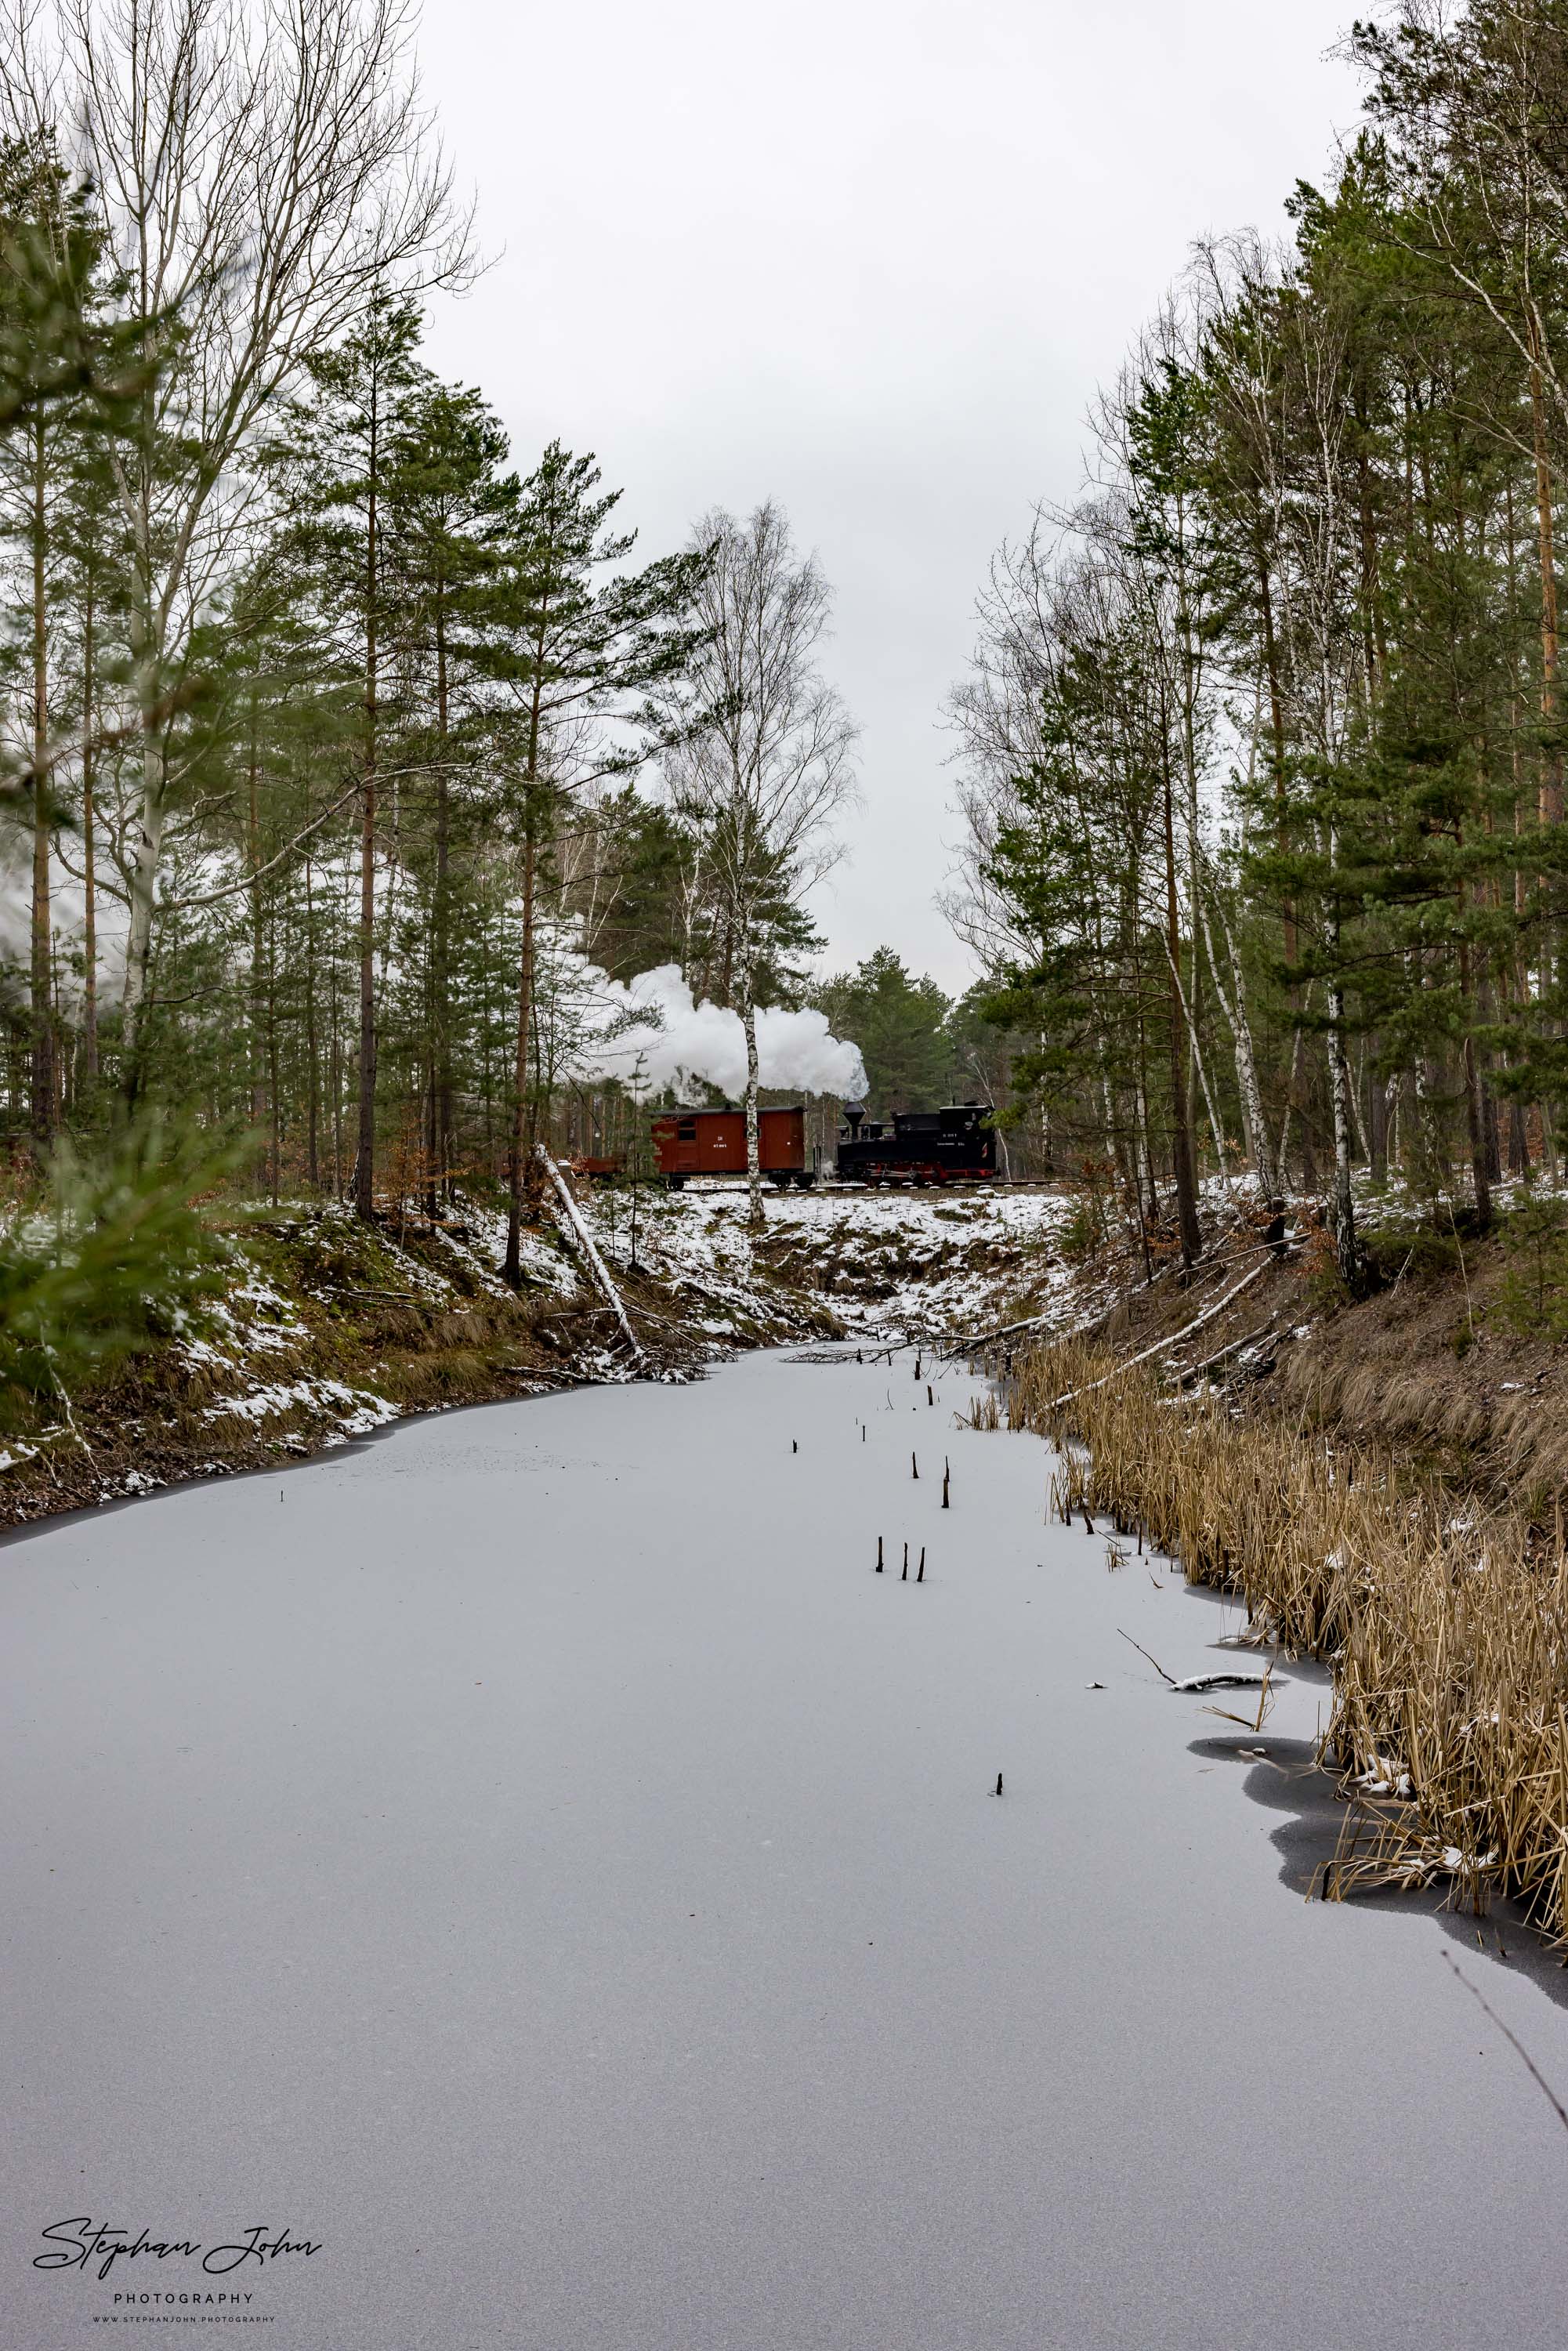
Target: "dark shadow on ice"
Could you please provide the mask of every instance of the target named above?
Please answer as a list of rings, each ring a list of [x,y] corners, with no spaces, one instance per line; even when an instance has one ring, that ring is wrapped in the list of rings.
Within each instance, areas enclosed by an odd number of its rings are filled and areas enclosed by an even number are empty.
[[[1243,1768],[1245,1794],[1269,1811],[1284,1816],[1270,1838],[1281,1857],[1281,1881],[1300,1895],[1317,1896],[1335,1852],[1347,1809],[1332,1773],[1317,1764],[1314,1742],[1270,1736],[1267,1728],[1254,1738],[1243,1732],[1194,1740],[1188,1750],[1206,1763],[1228,1763]],[[1449,1907],[1436,1888],[1359,1890],[1339,1906],[1347,1914],[1361,1907],[1431,1918],[1474,1960],[1481,1957],[1528,1977],[1557,2005],[1568,2009],[1568,1965],[1555,1957],[1528,1923],[1519,1903],[1495,1897],[1483,1919]]]

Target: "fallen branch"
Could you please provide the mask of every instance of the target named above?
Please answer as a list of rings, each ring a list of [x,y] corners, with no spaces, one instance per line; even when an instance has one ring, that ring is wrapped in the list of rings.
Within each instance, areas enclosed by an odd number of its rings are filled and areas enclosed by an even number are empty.
[[[1467,1977],[1448,1953],[1443,1952],[1442,1956],[1452,1971],[1509,2042],[1546,2098],[1564,2127],[1568,2129],[1568,2111],[1518,2038],[1487,2001],[1476,1985]]]
[[[1049,1311],[976,1334],[951,1334],[929,1343],[946,1355],[976,1351],[997,1341],[1042,1328],[1053,1322],[1053,1311]],[[1232,1249],[1224,1245],[1229,1235],[1216,1243],[1212,1250],[1197,1258],[1187,1270],[1190,1277],[1210,1274],[1256,1253],[1268,1252],[1279,1262],[1285,1253],[1295,1254],[1295,1244],[1260,1241]],[[1139,1283],[1134,1291],[1120,1293],[1079,1325],[1058,1334],[1062,1340],[1087,1337],[1130,1297],[1145,1295],[1151,1283]],[[1157,1270],[1153,1281],[1176,1268],[1177,1260]]]
[[[1272,1330],[1276,1317],[1271,1314],[1265,1323],[1232,1341],[1180,1374],[1182,1384],[1198,1376],[1239,1350],[1265,1336]]]
[[[1157,1353],[1167,1353],[1193,1332],[1216,1316],[1268,1269],[1266,1264],[1256,1267],[1221,1298],[1176,1332],[1162,1339],[1116,1366],[1099,1379],[1053,1399],[1048,1409],[1055,1411],[1081,1395],[1091,1393]]]
[[[536,1144],[536,1154],[550,1177],[591,1272],[617,1319],[634,1359],[643,1365],[647,1360],[644,1350],[633,1332],[623,1301],[583,1219],[560,1171],[543,1143]]]
[[[1269,1673],[1238,1673],[1227,1671],[1215,1671],[1196,1675],[1173,1681],[1171,1687],[1178,1692],[1197,1693],[1222,1687],[1262,1687],[1268,1683]]]
[[[1176,1685],[1174,1679],[1150,1653],[1121,1628],[1117,1628],[1122,1637],[1127,1640],[1154,1667],[1169,1687],[1175,1688]]]

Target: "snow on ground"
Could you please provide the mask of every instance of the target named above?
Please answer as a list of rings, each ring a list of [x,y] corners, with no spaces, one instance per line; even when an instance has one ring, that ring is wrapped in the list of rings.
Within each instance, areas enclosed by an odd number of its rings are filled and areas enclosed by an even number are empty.
[[[755,1245],[747,1228],[745,1190],[716,1187],[654,1196],[645,1248],[648,1262],[709,1297],[723,1311],[758,1291],[759,1270],[777,1270],[821,1297],[855,1332],[971,1330],[1024,1287],[1063,1289],[1068,1273],[1055,1251],[1055,1238],[1072,1204],[1055,1193],[812,1190],[767,1195],[768,1238]]]
[[[1278,2351],[1300,2342],[1371,2351],[1555,2351],[1568,2288],[1568,2139],[1519,2058],[1444,1961],[1453,1944],[1418,1911],[1308,1905],[1278,1877],[1269,1835],[1290,1792],[1291,1740],[1312,1737],[1321,1687],[1294,1667],[1256,1738],[1165,1687],[1124,1631],[1180,1679],[1224,1666],[1236,1614],[1151,1558],[1107,1573],[1104,1541],[1045,1522],[1046,1448],[960,1426],[971,1383],[948,1370],[929,1408],[908,1356],[861,1365],[755,1353],[692,1385],[607,1388],[417,1420],[286,1476],[192,1487],[12,1541],[0,1562],[0,1868],[6,1886],[9,2032],[2,2060],[8,2346],[78,2351],[117,2291],[187,2290],[192,2263],[142,2260],[112,2279],[34,2269],[42,2229],[75,2214],[215,2246],[260,2223],[322,2246],[236,2277],[282,2351]],[[1490,1955],[1460,1962],[1560,2095],[1568,2088],[1568,2013]]]

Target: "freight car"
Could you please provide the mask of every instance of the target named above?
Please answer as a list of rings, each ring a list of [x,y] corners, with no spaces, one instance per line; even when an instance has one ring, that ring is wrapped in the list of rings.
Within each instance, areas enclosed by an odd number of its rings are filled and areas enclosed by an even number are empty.
[[[651,1129],[657,1169],[670,1190],[681,1189],[690,1176],[745,1176],[747,1167],[746,1118],[740,1111],[677,1111],[654,1118]],[[797,1105],[758,1111],[759,1161],[762,1174],[781,1189],[793,1183],[804,1189],[813,1181],[807,1164],[804,1107]]]
[[[837,1157],[838,1179],[879,1184],[894,1181],[941,1184],[956,1181],[990,1181],[996,1174],[996,1134],[986,1104],[953,1104],[933,1113],[896,1113],[890,1122],[867,1122],[859,1104],[846,1104],[846,1123],[840,1135]]]

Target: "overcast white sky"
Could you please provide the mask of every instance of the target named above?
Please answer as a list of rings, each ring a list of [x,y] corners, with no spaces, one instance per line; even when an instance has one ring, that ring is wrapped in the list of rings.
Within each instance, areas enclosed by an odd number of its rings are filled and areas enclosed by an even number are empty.
[[[994,546],[1024,525],[1033,498],[1071,496],[1082,480],[1085,404],[1204,232],[1284,225],[1281,204],[1298,175],[1317,179],[1357,110],[1353,77],[1324,55],[1356,9],[1346,0],[795,0],[788,6],[750,0],[430,0],[421,45],[424,82],[495,266],[466,299],[439,306],[426,349],[433,366],[484,388],[527,465],[551,436],[597,454],[648,559],[679,543],[704,507],[779,498],[838,591],[831,671],[861,724],[864,808],[850,825],[850,854],[817,908],[835,967],[887,942],[956,993],[972,975],[934,904],[956,835],[940,706],[973,642],[972,601]]]

